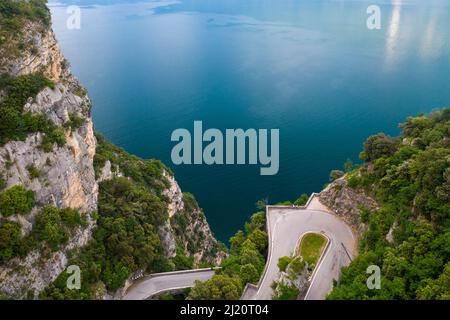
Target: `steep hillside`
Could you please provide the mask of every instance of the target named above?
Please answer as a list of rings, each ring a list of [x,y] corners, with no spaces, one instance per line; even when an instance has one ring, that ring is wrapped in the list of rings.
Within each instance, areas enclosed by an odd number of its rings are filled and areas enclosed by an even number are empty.
[[[337,183],[332,183],[327,192],[322,198],[330,207],[339,207],[340,203],[353,203],[347,195],[352,194],[365,195],[369,201],[354,201],[352,211],[353,226],[361,226],[360,255],[343,271],[340,283],[329,295],[328,299],[450,299],[450,108],[442,111],[407,119],[405,123],[400,125],[403,131],[401,136],[392,138],[381,133],[368,138],[364,145],[364,150],[360,156],[366,163],[349,173]],[[371,265],[378,265],[381,270],[381,288],[370,290],[366,284],[367,277],[366,268]],[[359,213],[353,209],[359,205]],[[346,195],[342,198],[342,189]],[[361,196],[352,198],[358,200]],[[337,198],[341,201],[332,201]]]
[[[22,298],[26,297],[67,298],[104,298],[122,288],[133,273],[190,268],[196,265],[218,263],[223,255],[219,244],[214,238],[204,216],[192,195],[182,193],[171,172],[160,161],[139,159],[112,145],[94,131],[90,114],[91,104],[86,92],[70,72],[69,65],[62,55],[50,25],[50,16],[45,0],[3,0],[0,4],[0,294],[7,297]],[[68,263],[79,263],[83,276],[83,288],[75,293],[57,289]],[[56,283],[40,293],[56,279]]]
[[[341,278],[327,298],[332,299],[450,299],[450,108],[429,114],[410,118],[399,126],[404,130],[401,136],[393,138],[380,133],[367,139],[360,157],[365,163],[355,168],[350,162],[346,163],[346,173],[336,170],[331,173],[332,180],[319,195],[319,201],[352,227],[359,240],[359,254],[348,267],[343,268]],[[267,251],[267,235],[265,231],[265,216],[263,211],[254,215],[251,222],[246,227],[247,233],[240,231],[230,239],[231,248],[229,257],[222,262],[222,267],[211,280],[197,283],[190,293],[191,299],[239,299],[245,283],[258,283]],[[305,282],[301,261],[294,261],[294,272],[288,268],[287,256],[280,260],[290,275],[290,279],[282,272],[281,281],[274,285],[276,299],[297,299],[300,288],[304,288]],[[381,289],[369,289],[367,285],[367,267],[377,265],[381,270]],[[302,195],[294,204],[304,205],[309,197]],[[279,205],[293,205],[289,200]]]

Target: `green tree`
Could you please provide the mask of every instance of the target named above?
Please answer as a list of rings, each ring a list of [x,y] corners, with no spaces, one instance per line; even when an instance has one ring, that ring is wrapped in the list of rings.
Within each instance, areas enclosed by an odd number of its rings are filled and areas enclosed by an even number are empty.
[[[36,121],[42,117],[34,116],[30,114],[22,115],[23,108],[28,98],[36,96],[40,91],[46,87],[54,87],[54,84],[49,80],[40,72],[36,73],[12,77],[5,75],[0,75],[0,86],[4,95],[0,103],[0,146],[12,139],[21,140],[25,138],[27,133],[41,130],[46,131],[48,122]],[[45,128],[41,127],[44,123],[46,124]],[[35,127],[38,122],[40,127]]]
[[[254,283],[254,284],[258,282],[260,277],[260,273],[259,272],[253,264],[245,264],[247,265],[242,265],[240,269],[240,277],[243,283]]]
[[[10,216],[16,214],[20,214],[24,215],[30,212],[34,205],[34,194],[32,191],[24,189],[22,186],[13,186],[3,192],[0,196],[0,212],[4,217]]]
[[[279,258],[277,266],[280,271],[285,272],[287,267],[291,262],[292,260],[292,258],[288,256],[284,256]]]
[[[36,222],[33,230],[38,240],[42,241],[46,241],[53,249],[56,249],[62,244],[68,241],[68,235],[66,231],[62,226],[62,221],[60,213],[58,209],[51,206],[46,206],[36,217]]]
[[[259,229],[255,229],[248,237],[248,240],[255,244],[256,248],[259,252],[261,254],[264,256],[266,255],[266,252],[268,244],[268,236],[266,232]]]
[[[364,150],[361,155],[361,160],[372,161],[381,157],[386,156],[390,156],[396,152],[398,146],[398,142],[397,140],[387,136],[383,133],[379,133],[369,137],[364,144]]]
[[[221,269],[217,270],[215,276],[221,276],[215,281],[197,282],[191,292],[189,297],[193,299],[224,299],[225,295],[222,288],[226,283],[228,288],[226,292],[234,299],[238,299],[242,294],[244,285],[248,283],[257,283],[259,280],[263,271],[265,263],[265,255],[267,254],[268,238],[265,230],[266,224],[264,212],[259,212],[251,216],[250,222],[245,225],[246,232],[238,231],[230,240],[231,247],[230,254],[221,264]]]
[[[308,194],[304,193],[293,203],[298,206],[302,206],[306,205],[307,201],[308,203],[309,198]]]
[[[189,294],[189,298],[193,300],[239,300],[242,290],[242,284],[240,278],[236,277],[231,277],[223,275],[215,275],[209,280],[204,282],[196,281],[195,285],[192,289]]]
[[[259,230],[265,230],[266,226],[266,215],[264,211],[260,212],[258,212],[253,214],[250,219],[250,223],[246,223],[245,225],[245,229],[247,233],[247,234],[251,234],[254,231],[258,229]]]
[[[20,250],[21,240],[21,228],[19,224],[12,222],[5,222],[0,225],[0,262],[6,261],[16,256]]]
[[[230,238],[230,242],[231,248],[230,248],[232,253],[237,254],[239,253],[242,245],[246,239],[244,232],[241,230],[239,230],[234,236]]]
[[[272,299],[275,300],[297,300],[298,297],[300,293],[298,289],[294,286],[288,285],[283,282],[278,284],[277,291],[278,289],[278,294],[274,295]]]
[[[443,272],[437,279],[427,279],[424,284],[417,291],[417,298],[425,300],[450,300],[450,262],[447,262]]]
[[[255,246],[254,248],[246,247],[244,246],[240,255],[240,259],[241,265],[251,264],[254,265],[257,270],[262,271],[264,267],[264,260],[263,256],[259,253]]]

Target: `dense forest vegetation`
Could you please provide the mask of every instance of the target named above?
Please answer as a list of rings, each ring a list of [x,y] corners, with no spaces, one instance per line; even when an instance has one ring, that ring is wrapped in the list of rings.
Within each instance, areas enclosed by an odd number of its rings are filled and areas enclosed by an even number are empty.
[[[366,163],[346,176],[350,187],[363,190],[378,201],[382,208],[373,212],[362,210],[361,220],[369,227],[360,240],[360,255],[343,271],[340,283],[329,295],[327,299],[450,299],[450,107],[440,112],[408,118],[406,122],[401,124],[402,134],[398,137],[393,138],[381,133],[368,138],[364,145],[364,150],[360,156]],[[366,284],[368,276],[366,270],[369,265],[378,265],[381,270],[381,289],[369,290]]]
[[[163,175],[163,170],[167,170],[161,162],[156,160],[144,160],[128,154],[122,149],[113,145],[104,139],[101,135],[97,135],[98,144],[97,151],[94,161],[97,175],[107,160],[111,161],[114,170],[121,170],[112,180],[101,182],[99,186],[99,199],[98,212],[95,216],[97,220],[97,226],[93,232],[93,239],[89,242],[88,246],[73,252],[70,264],[78,265],[82,271],[82,279],[81,290],[69,290],[65,284],[70,275],[64,272],[40,295],[40,299],[91,299],[100,298],[107,292],[112,292],[122,287],[130,276],[138,270],[150,272],[160,272],[193,268],[193,258],[185,255],[185,251],[178,246],[176,258],[167,259],[158,233],[158,227],[168,220],[167,205],[168,200],[161,192],[168,187],[168,181]],[[190,199],[196,204],[195,199]]]
[[[240,298],[247,283],[252,283],[256,284],[259,280],[264,269],[268,246],[268,237],[266,231],[265,212],[261,211],[256,213],[251,217],[250,222],[245,225],[245,231],[239,230],[230,240],[230,256],[222,262],[221,267],[210,280],[203,282],[198,281],[189,294],[189,298],[195,300],[236,300]]]

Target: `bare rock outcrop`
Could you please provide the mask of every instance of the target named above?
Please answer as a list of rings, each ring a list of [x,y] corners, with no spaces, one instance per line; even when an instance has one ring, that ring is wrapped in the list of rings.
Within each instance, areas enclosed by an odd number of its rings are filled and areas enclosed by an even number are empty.
[[[31,134],[23,141],[11,141],[0,148],[0,164],[7,187],[19,184],[35,192],[38,205],[43,206],[49,204],[59,207],[70,207],[85,212],[97,210],[97,195],[98,185],[96,181],[93,166],[96,144],[92,122],[89,117],[77,130],[65,130],[66,145],[60,147],[55,144],[49,153],[40,148],[44,134],[40,133]],[[81,107],[82,101],[61,98],[50,105],[55,118],[57,113],[67,115],[69,110],[76,110],[77,106]],[[28,169],[31,165],[40,172],[39,177],[31,177]],[[37,96],[48,93],[46,89]],[[60,117],[55,122],[62,121]]]
[[[5,182],[5,188],[20,185],[34,192],[36,204],[30,214],[23,216],[13,215],[7,219],[21,224],[23,237],[31,232],[36,215],[42,207],[50,205],[60,208],[71,207],[86,215],[87,225],[76,229],[70,236],[69,241],[57,251],[48,253],[36,249],[21,259],[15,258],[0,266],[0,292],[9,296],[19,298],[32,291],[36,296],[66,268],[68,260],[68,251],[86,245],[91,237],[95,222],[89,214],[97,210],[98,185],[95,178],[93,163],[96,147],[96,142],[90,112],[90,102],[75,78],[71,74],[67,64],[60,51],[52,29],[47,28],[36,22],[30,22],[25,26],[22,36],[22,42],[31,44],[34,50],[24,50],[13,58],[9,56],[3,56],[0,60],[0,72],[15,76],[42,72],[55,83],[54,89],[47,87],[39,92],[36,97],[30,98],[23,108],[23,112],[30,112],[36,115],[43,115],[64,131],[66,143],[59,147],[55,142],[50,150],[44,150],[41,145],[45,134],[39,132],[30,134],[22,141],[11,141],[0,147],[0,171]],[[65,125],[70,121],[71,114],[76,116],[83,121],[76,129]],[[30,168],[39,173],[37,176],[30,173]]]
[[[209,262],[219,266],[222,259],[226,256],[224,252],[219,252],[219,245],[212,232],[204,214],[196,204],[187,205],[182,191],[173,176],[164,171],[164,176],[169,180],[169,188],[165,190],[163,194],[169,199],[168,211],[169,215],[169,221],[164,226],[160,228],[159,233],[166,251],[170,256],[174,256],[177,243],[181,245],[186,253],[194,256],[194,263],[205,262]],[[180,230],[179,220],[185,220],[184,229]]]
[[[65,67],[65,60],[60,51],[59,45],[51,28],[45,28],[41,23],[29,21],[23,28],[23,33],[21,37],[21,42],[27,44],[34,49],[23,50],[17,55],[13,57],[5,54],[0,60],[0,71],[15,76],[28,74],[39,71],[43,71],[55,82],[59,81],[66,77],[70,74],[69,70]]]
[[[48,256],[37,250],[30,253],[23,259],[15,259],[4,265],[0,266],[0,291],[10,296],[21,297],[32,290],[36,296],[41,291],[50,283],[66,268],[68,259],[67,253],[69,249],[85,246],[90,239],[92,230],[95,224],[88,214],[97,210],[98,185],[95,179],[93,164],[96,145],[92,121],[87,117],[83,124],[75,130],[67,129],[65,133],[66,144],[62,146],[53,145],[52,151],[46,152],[40,147],[43,137],[42,133],[31,134],[23,141],[11,141],[0,148],[0,166],[7,188],[14,185],[21,185],[35,193],[36,206],[31,213],[25,216],[13,216],[8,219],[18,222],[22,227],[22,231],[24,235],[30,232],[38,209],[50,204],[59,208],[71,207],[87,214],[88,222],[87,228],[79,228],[64,247]],[[83,107],[84,100],[64,90],[64,86],[59,85],[53,90],[48,88],[39,93],[35,101],[25,107],[34,113],[45,113],[56,124],[61,126],[67,121],[69,113],[85,114]],[[31,177],[29,170],[31,166],[40,173],[38,177]]]
[[[300,300],[305,296],[310,285],[310,281],[311,273],[306,262],[299,256],[297,256],[288,264],[285,270],[279,272],[278,279],[274,282],[272,286],[273,292],[273,296],[276,297],[282,295],[283,287],[294,289],[298,292],[297,299]]]
[[[360,236],[366,227],[360,220],[360,209],[362,206],[371,211],[376,210],[379,208],[375,200],[365,194],[363,190],[358,189],[356,190],[348,186],[345,176],[338,179],[329,184],[319,195],[320,201],[335,213],[355,230]]]

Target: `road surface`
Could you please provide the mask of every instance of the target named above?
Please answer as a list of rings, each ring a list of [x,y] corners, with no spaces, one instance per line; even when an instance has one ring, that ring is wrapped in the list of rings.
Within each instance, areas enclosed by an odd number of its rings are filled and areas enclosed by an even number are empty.
[[[326,295],[332,288],[333,279],[338,279],[340,275],[340,271],[341,267],[349,264],[355,247],[355,239],[351,230],[345,223],[335,216],[324,211],[284,207],[267,207],[267,214],[269,233],[269,256],[263,278],[258,289],[251,299],[262,300],[271,300],[272,294],[271,283],[278,278],[278,259],[283,256],[292,256],[302,235],[308,232],[314,232],[321,233],[327,236],[330,241],[326,251],[325,251],[312,279],[310,287],[305,298],[308,300],[319,300],[324,299]]]
[[[214,274],[214,270],[209,268],[207,269],[201,269],[184,271],[170,272],[150,275],[139,280],[129,287],[123,299],[126,300],[144,300],[156,294],[171,290],[192,287],[196,280],[205,281],[211,278]]]

